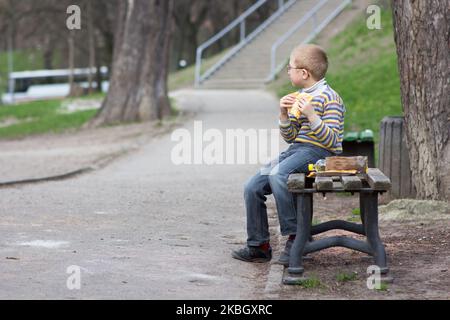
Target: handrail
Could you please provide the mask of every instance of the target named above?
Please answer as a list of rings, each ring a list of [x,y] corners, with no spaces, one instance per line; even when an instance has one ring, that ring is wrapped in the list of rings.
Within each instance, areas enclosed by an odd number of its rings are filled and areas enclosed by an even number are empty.
[[[207,78],[223,65],[227,61],[232,57],[251,41],[269,25],[275,20],[282,14],[283,14],[285,10],[295,3],[298,0],[290,0],[284,5],[283,10],[279,10],[270,17],[262,24],[249,35],[247,37],[244,42],[242,41],[237,45],[227,52],[220,60],[204,73],[205,74],[199,78],[199,84],[205,79]]]
[[[218,69],[226,61],[235,54],[260,32],[265,29],[266,26],[274,20],[274,16],[278,17],[283,12],[297,0],[292,0],[284,4],[284,0],[278,0],[279,8],[272,16],[263,23],[249,35],[245,37],[245,19],[251,14],[268,1],[269,0],[260,0],[250,7],[247,10],[218,33],[199,46],[196,51],[195,85],[197,86],[206,78]],[[221,38],[235,27],[238,25],[240,23],[240,43],[231,50],[215,64],[204,73],[203,77],[201,74],[201,66],[202,54],[205,49]]]
[[[241,40],[242,42],[243,28],[245,28],[242,24],[249,15],[251,14],[268,1],[269,0],[260,0],[251,6],[243,13],[218,33],[209,39],[199,46],[196,50],[196,59],[195,82],[196,86],[200,84],[201,60],[202,52],[208,47],[212,44],[217,41],[229,32],[235,27],[239,24],[241,24],[241,31],[240,29]]]
[[[221,38],[235,27],[242,22],[251,14],[269,0],[260,0],[254,4],[250,7],[243,13],[218,33],[206,41],[201,45],[197,49],[203,50]]]
[[[274,43],[271,48],[271,67],[270,72],[265,82],[269,82],[274,80],[276,75],[281,71],[285,64],[285,62],[280,63],[277,67],[276,62],[276,52],[279,47],[313,16],[315,25],[316,23],[316,15],[317,11],[321,9],[325,4],[329,0],[322,0],[308,12],[308,14],[304,16],[289,30]],[[315,28],[312,32],[302,43],[308,43],[332,20],[352,1],[350,0],[344,0],[320,25]]]
[[[266,0],[260,0],[253,5],[221,31],[197,48],[195,78],[195,86],[198,86],[252,40],[270,24],[298,0],[291,0],[284,3],[285,0],[278,0],[279,4],[279,9],[250,34],[246,38],[245,33],[245,19],[258,8],[268,1]],[[275,41],[271,48],[271,62],[269,75],[265,79],[266,83],[274,80],[277,75],[285,65],[286,61],[282,62],[276,66],[276,59],[277,49],[285,42],[301,27],[313,17],[314,29],[302,43],[308,43],[333,19],[349,4],[353,1],[349,0],[344,0],[322,23],[317,26],[317,13],[329,0],[322,0],[318,3],[290,29],[283,35]],[[239,24],[241,24],[241,41],[231,49],[216,63],[211,67],[201,76],[201,68],[202,52],[213,43],[218,40]]]

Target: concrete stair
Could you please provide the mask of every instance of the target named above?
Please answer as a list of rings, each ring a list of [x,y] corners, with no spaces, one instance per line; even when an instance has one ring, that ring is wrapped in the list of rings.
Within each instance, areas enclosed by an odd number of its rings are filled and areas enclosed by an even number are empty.
[[[291,28],[320,1],[317,0],[298,0],[292,6],[262,32],[230,59],[219,69],[201,84],[201,88],[215,88],[219,89],[234,88],[259,88],[263,87],[270,72],[270,56],[271,48],[274,42]],[[314,28],[313,23],[313,19],[310,19],[277,49],[277,65],[282,62],[287,62],[291,51],[294,47],[302,42],[310,35]],[[329,0],[317,13],[317,26],[326,19],[343,1],[341,0]]]

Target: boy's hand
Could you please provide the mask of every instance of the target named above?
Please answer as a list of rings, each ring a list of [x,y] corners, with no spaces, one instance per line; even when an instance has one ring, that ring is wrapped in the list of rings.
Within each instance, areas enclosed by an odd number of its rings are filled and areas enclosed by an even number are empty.
[[[291,108],[295,101],[296,101],[295,94],[288,94],[280,99],[280,119],[283,120],[288,119],[288,109]],[[281,119],[284,118],[286,119]]]
[[[314,116],[316,115],[315,112],[314,106],[313,106],[303,98],[300,98],[299,101],[299,108],[302,113],[303,114],[309,119]]]

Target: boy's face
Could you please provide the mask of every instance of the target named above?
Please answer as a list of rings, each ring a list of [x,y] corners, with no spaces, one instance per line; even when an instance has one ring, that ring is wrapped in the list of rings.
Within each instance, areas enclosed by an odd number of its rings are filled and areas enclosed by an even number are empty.
[[[293,86],[297,87],[304,88],[307,81],[310,77],[310,75],[308,71],[295,63],[295,59],[291,56],[288,67],[288,74],[291,82]]]

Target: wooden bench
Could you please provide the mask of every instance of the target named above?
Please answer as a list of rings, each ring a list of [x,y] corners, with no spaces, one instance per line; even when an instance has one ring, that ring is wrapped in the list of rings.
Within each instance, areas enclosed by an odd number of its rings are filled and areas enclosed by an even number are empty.
[[[366,174],[348,176],[306,178],[304,173],[291,174],[287,182],[289,191],[294,195],[297,211],[297,236],[291,249],[288,274],[283,280],[283,284],[298,284],[300,279],[304,279],[303,255],[336,246],[344,247],[363,252],[373,257],[375,264],[380,268],[380,272],[385,281],[389,281],[388,272],[385,249],[379,236],[378,223],[378,194],[388,191],[391,186],[390,179],[383,174],[379,169],[369,168]],[[339,220],[330,221],[313,226],[311,224],[313,213],[313,193],[321,193],[325,194],[331,192],[344,192],[359,193],[361,224],[352,223],[347,221]],[[313,241],[312,236],[328,231],[333,229],[340,229],[366,236],[366,241],[359,240],[344,236],[335,236]]]

